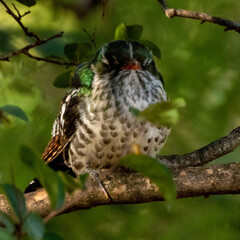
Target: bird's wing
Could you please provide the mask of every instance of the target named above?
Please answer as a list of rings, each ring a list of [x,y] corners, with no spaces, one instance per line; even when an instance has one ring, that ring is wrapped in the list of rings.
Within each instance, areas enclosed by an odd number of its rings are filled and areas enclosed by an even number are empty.
[[[59,113],[53,125],[52,133],[52,137],[49,142],[42,156],[42,158],[47,162],[45,163],[49,163],[51,162],[58,157],[61,152],[65,149],[67,145],[71,140],[76,130],[78,120],[80,119],[79,103],[81,100],[78,94],[78,89],[75,89],[66,94],[61,103],[61,105]]]
[[[64,141],[66,142],[61,141],[61,136],[57,135],[57,136],[52,137],[49,142],[46,148],[45,149],[44,153],[42,154],[42,158],[44,159],[46,163],[49,163],[57,157],[65,148],[67,144],[68,144],[71,139],[68,139]]]

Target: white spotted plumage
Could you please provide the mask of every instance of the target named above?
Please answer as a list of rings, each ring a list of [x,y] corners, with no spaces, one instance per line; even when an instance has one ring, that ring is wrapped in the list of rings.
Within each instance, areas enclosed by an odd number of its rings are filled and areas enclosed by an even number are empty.
[[[164,90],[161,82],[149,73],[143,71],[123,70],[113,79],[110,73],[104,78],[96,75],[93,81],[92,88],[92,93],[91,97],[83,99],[87,107],[81,122],[78,126],[75,134],[70,144],[69,155],[69,160],[65,163],[78,175],[91,169],[98,169],[105,168],[117,163],[120,157],[132,152],[132,146],[137,143],[141,148],[142,153],[154,157],[162,147],[165,142],[170,130],[165,127],[158,128],[147,122],[139,120],[129,112],[129,108],[132,107],[142,110],[152,104],[163,101],[167,101],[167,96]],[[91,129],[89,134],[87,129]],[[112,78],[110,82],[108,78]]]
[[[163,126],[159,128],[150,123],[136,118],[128,109],[133,108],[143,110],[154,103],[167,101],[167,95],[164,89],[160,74],[157,72],[151,51],[139,43],[130,41],[117,41],[103,46],[96,54],[94,60],[89,63],[88,67],[94,74],[90,88],[90,94],[81,93],[81,83],[80,88],[72,89],[65,97],[62,103],[58,117],[54,123],[52,133],[52,139],[45,151],[44,158],[47,161],[53,161],[61,152],[64,163],[68,167],[77,175],[109,167],[118,163],[119,159],[123,156],[133,151],[132,146],[139,145],[142,153],[150,156],[155,157],[165,142],[171,130]],[[56,154],[52,157],[52,149],[56,149]],[[78,68],[78,70],[85,66],[85,63]],[[124,51],[119,50],[120,44]],[[110,52],[111,46],[114,47]]]

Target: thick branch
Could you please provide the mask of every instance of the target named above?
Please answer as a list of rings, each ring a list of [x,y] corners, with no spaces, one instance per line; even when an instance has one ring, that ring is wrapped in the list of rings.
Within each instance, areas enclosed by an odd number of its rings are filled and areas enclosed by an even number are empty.
[[[203,147],[195,151],[181,155],[177,155],[161,156],[158,158],[160,162],[166,165],[171,168],[182,168],[192,166],[201,166],[229,153],[235,150],[240,144],[240,127],[237,127],[230,133],[226,136],[212,142],[210,144]]]
[[[121,171],[108,175],[102,176],[104,184],[113,199],[113,203],[110,203],[109,199],[107,199],[102,190],[95,182],[91,182],[85,191],[78,190],[72,196],[67,196],[63,214],[64,213],[82,209],[87,209],[101,205],[114,204],[128,204],[143,203],[155,201],[162,201],[163,197],[159,192],[157,186],[144,177],[140,173]],[[210,195],[225,194],[240,194],[240,163],[230,163],[232,164],[216,165],[205,167],[191,167],[180,170],[174,170],[173,175],[177,190],[177,198],[184,198],[198,196],[202,196],[206,197]],[[37,212],[42,216],[47,216],[51,210],[46,192],[42,189],[25,195],[27,204],[29,210]],[[6,201],[5,197],[1,195],[0,198],[0,211],[13,215],[12,212]]]
[[[158,0],[159,4],[160,3],[165,14],[168,18],[179,17],[196,19],[197,20],[201,20],[201,23],[208,22],[212,23],[226,27],[224,31],[233,30],[237,32],[240,33],[240,23],[234,22],[230,20],[224,19],[219,17],[215,17],[205,13],[197,12],[181,9],[168,8],[165,0]]]

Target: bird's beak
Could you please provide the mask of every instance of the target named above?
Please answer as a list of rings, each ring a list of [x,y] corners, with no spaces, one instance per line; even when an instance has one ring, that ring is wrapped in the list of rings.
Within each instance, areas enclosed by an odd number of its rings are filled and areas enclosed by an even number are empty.
[[[122,66],[121,69],[134,70],[140,70],[141,68],[141,66],[139,62],[135,59],[131,59],[131,60]]]

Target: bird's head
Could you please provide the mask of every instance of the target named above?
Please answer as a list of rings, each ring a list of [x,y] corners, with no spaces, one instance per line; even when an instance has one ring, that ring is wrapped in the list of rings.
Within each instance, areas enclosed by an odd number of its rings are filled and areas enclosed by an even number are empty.
[[[93,79],[95,75],[102,75],[117,74],[123,71],[148,71],[152,75],[160,80],[162,80],[161,74],[157,71],[153,57],[151,51],[146,47],[142,44],[136,41],[128,41],[120,40],[112,42],[106,44],[98,50],[93,58],[90,62],[85,64],[81,64],[76,71],[75,75],[72,81],[72,85],[75,87],[87,86],[90,87]]]

